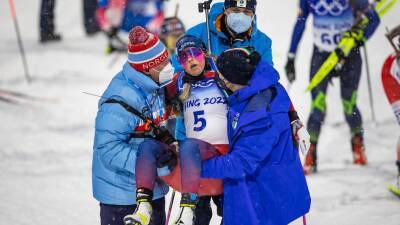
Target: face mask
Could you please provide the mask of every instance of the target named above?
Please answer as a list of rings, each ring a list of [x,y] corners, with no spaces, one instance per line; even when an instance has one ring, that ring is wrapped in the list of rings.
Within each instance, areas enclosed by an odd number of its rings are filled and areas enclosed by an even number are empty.
[[[229,13],[227,17],[227,24],[235,33],[239,34],[245,32],[250,29],[250,28],[252,24],[252,17],[247,15],[242,12],[238,13]]]
[[[174,69],[171,64],[172,63],[169,63],[160,71],[155,70],[158,72],[159,72],[159,86],[162,87],[166,86],[168,84],[172,81],[174,73]]]

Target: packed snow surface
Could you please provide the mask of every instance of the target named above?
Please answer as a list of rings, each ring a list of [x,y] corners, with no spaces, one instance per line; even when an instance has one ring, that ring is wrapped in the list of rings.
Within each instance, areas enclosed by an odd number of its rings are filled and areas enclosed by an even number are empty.
[[[101,94],[115,73],[119,71],[126,58],[123,54],[119,56],[105,56],[106,38],[100,34],[88,39],[83,33],[82,0],[56,1],[56,28],[63,36],[63,42],[43,45],[38,44],[39,0],[15,0],[18,20],[33,82],[29,85],[25,80],[8,1],[0,1],[0,14],[2,18],[0,25],[0,89],[15,90],[37,97],[33,100],[14,98],[20,104],[11,104],[0,101],[0,225],[54,225],[80,225],[99,224],[99,207],[91,192],[91,162],[95,114],[96,116],[98,98],[81,93]],[[384,60],[392,50],[384,35],[386,27],[392,28],[399,23],[400,4],[398,3],[383,19],[379,28],[368,44],[370,68],[377,123],[372,122],[368,95],[367,80],[365,71],[360,85],[358,104],[362,112],[365,123],[365,140],[369,164],[362,168],[351,164],[350,133],[344,121],[337,79],[329,88],[327,119],[319,143],[319,173],[307,177],[312,197],[312,207],[308,218],[308,224],[373,225],[379,224],[400,225],[400,200],[386,190],[386,183],[395,183],[396,174],[395,159],[395,147],[399,133],[399,127],[384,94],[380,79],[380,71]],[[272,38],[275,67],[281,72],[281,82],[286,85],[287,81],[283,71],[290,39],[297,12],[298,1],[290,0],[270,1],[260,0],[257,9],[259,28]],[[307,83],[312,45],[311,17],[296,57],[297,79],[289,92],[302,119],[306,123],[310,107],[310,95],[304,92]],[[179,14],[188,28],[204,20],[204,15],[197,13],[197,1],[181,1]],[[172,15],[177,0],[167,2],[167,15]],[[214,216],[211,224],[219,224],[220,218]],[[178,197],[172,214],[177,214]],[[303,224],[300,220],[292,224]]]

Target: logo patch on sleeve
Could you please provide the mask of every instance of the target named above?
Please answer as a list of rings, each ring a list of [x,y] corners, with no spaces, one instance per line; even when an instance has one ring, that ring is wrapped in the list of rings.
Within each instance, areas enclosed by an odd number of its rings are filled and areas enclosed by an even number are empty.
[[[232,128],[235,129],[236,129],[238,122],[238,121],[240,117],[240,113],[236,113],[234,118],[233,119],[232,124]]]
[[[236,0],[237,3],[237,7],[241,7],[246,8],[247,4],[247,0]]]

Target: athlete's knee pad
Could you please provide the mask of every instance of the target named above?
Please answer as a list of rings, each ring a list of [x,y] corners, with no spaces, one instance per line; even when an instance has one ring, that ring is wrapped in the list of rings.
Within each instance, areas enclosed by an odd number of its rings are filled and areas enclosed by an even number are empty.
[[[312,99],[312,113],[316,111],[318,111],[324,113],[326,112],[326,94],[321,91],[316,95],[316,97]]]
[[[353,115],[356,107],[357,102],[357,98],[358,94],[356,90],[354,90],[349,98],[345,99],[344,97],[342,100],[342,102],[344,110],[346,116],[350,116]]]

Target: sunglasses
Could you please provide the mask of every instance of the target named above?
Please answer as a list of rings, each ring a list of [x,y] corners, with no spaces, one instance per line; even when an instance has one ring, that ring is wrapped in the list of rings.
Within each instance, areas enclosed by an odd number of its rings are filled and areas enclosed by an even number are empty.
[[[189,47],[191,48],[187,48],[180,52],[178,56],[178,60],[181,65],[186,65],[190,59],[194,59],[200,62],[200,61],[204,61],[205,54],[204,53],[201,49],[194,47]]]

